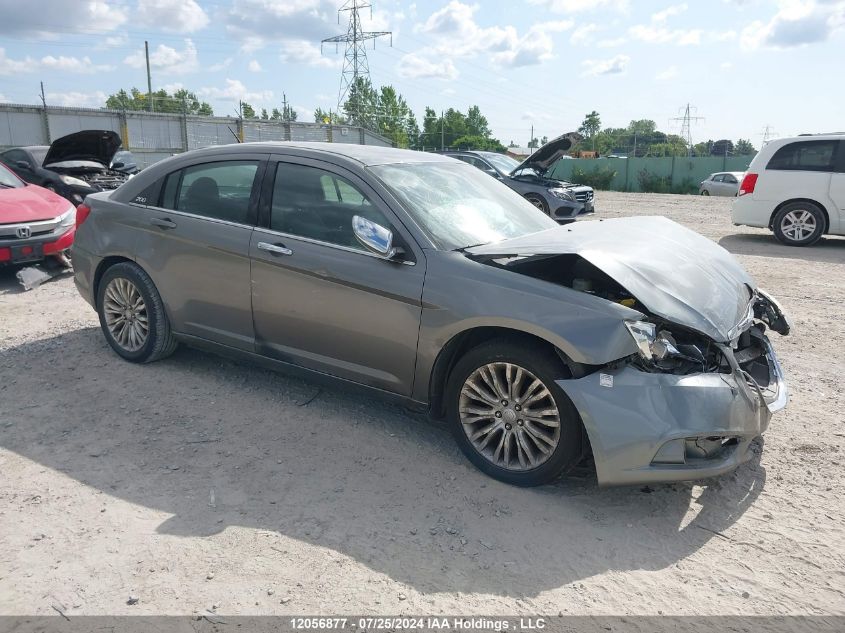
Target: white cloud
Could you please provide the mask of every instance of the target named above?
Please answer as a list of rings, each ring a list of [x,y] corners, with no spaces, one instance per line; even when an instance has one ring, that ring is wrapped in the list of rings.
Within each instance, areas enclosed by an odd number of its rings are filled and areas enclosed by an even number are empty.
[[[287,40],[282,43],[280,57],[282,61],[296,65],[302,65],[327,68],[338,68],[342,63],[342,57],[334,55],[333,49],[331,52],[331,56],[322,54],[319,46],[308,40]]]
[[[184,39],[184,47],[181,51],[166,45],[161,44],[150,53],[150,65],[152,69],[165,74],[182,74],[196,71],[199,67],[197,49],[191,39]],[[145,68],[145,52],[141,50],[126,57],[123,62],[134,68]]]
[[[248,64],[248,69],[250,72],[257,73],[262,71],[262,67],[258,61],[252,58]]]
[[[685,3],[674,5],[668,7],[652,15],[652,20],[656,22],[664,22],[669,18],[680,14],[684,12],[688,9],[688,5]]]
[[[567,20],[550,21],[535,24],[521,35],[512,25],[481,27],[474,19],[479,6],[466,4],[458,0],[451,0],[448,4],[433,13],[422,23],[414,29],[431,37],[434,45],[424,53],[415,55],[408,63],[416,63],[417,59],[424,59],[432,64],[439,63],[436,58],[472,57],[481,54],[488,55],[494,64],[516,67],[537,64],[553,57],[554,42],[549,33],[560,32],[572,28],[574,22]]]
[[[72,4],[65,0],[29,0],[23,4],[20,0],[0,0],[0,34],[26,34],[44,37],[74,33],[102,33],[112,31],[120,27],[128,20],[126,8],[120,4],[103,0],[75,0]]]
[[[596,33],[599,29],[598,25],[593,23],[590,23],[582,25],[576,25],[570,38],[570,43],[574,45],[587,44],[592,40],[592,34]]]
[[[339,4],[332,0],[232,0],[230,8],[222,14],[227,30],[234,36],[242,41],[279,41],[285,39],[301,39],[313,42],[325,38],[333,27],[338,34],[343,27],[338,24],[336,18]],[[369,12],[362,11],[361,15],[366,21],[364,30],[370,30]]]
[[[560,13],[578,13],[599,10],[610,10],[623,13],[628,11],[630,7],[630,0],[529,0],[529,4],[539,5],[543,6],[552,11]]]
[[[778,0],[779,11],[767,22],[758,20],[751,23],[742,30],[740,42],[743,49],[752,50],[765,47],[770,48],[783,49],[809,45],[827,40],[834,34],[845,29],[845,0]]]
[[[102,107],[108,98],[105,92],[99,91],[79,92],[64,91],[56,93],[47,93],[45,97],[48,104],[69,107]]]
[[[701,29],[670,29],[663,26],[641,24],[633,26],[628,31],[632,38],[648,43],[661,44],[692,45],[699,45],[704,31]]]
[[[208,70],[212,72],[218,72],[222,70],[227,69],[233,63],[233,58],[227,56],[223,61],[213,64],[208,67]]]
[[[129,40],[128,36],[125,34],[121,34],[117,35],[104,37],[99,40],[95,48],[101,49],[116,48],[124,46],[128,44]]]
[[[42,58],[40,62],[40,67],[46,69],[81,74],[92,74],[114,70],[115,67],[111,65],[98,65],[93,63],[89,57],[78,58],[76,57],[60,56],[56,57],[49,55]]]
[[[30,57],[19,59],[14,59],[7,57],[4,48],[0,48],[0,76],[5,75],[12,75],[22,73],[30,73],[38,68],[38,62]]]
[[[0,103],[9,103],[9,100],[4,94],[0,93]]]
[[[410,79],[431,78],[436,78],[450,80],[456,79],[459,73],[450,59],[441,59],[437,61],[433,61],[421,55],[414,53],[410,53],[405,55],[401,58],[397,67],[397,71],[401,77]]]
[[[207,26],[210,20],[206,13],[195,0],[138,0],[138,4],[135,19],[140,25],[157,28],[167,31],[186,33],[197,31]]]
[[[730,61],[726,61],[720,64],[720,68],[727,70],[733,68],[734,64]]]
[[[664,81],[672,79],[678,76],[679,72],[677,66],[673,65],[658,73],[654,78],[659,81]]]
[[[241,100],[251,103],[252,105],[266,103],[272,101],[273,97],[273,91],[268,90],[258,91],[251,91],[239,80],[226,78],[224,87],[203,87],[198,92],[198,96],[226,101],[231,101],[235,102]]]
[[[593,76],[617,74],[621,74],[625,72],[630,61],[630,57],[626,55],[617,55],[611,58],[600,60],[586,60],[582,62],[584,76]]]

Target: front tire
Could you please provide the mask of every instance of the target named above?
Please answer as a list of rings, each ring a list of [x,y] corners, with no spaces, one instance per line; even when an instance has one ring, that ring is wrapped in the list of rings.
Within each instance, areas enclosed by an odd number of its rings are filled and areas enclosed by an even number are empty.
[[[137,363],[147,363],[162,359],[172,354],[178,344],[174,337],[160,296],[152,280],[142,268],[132,262],[123,262],[110,267],[99,282],[96,304],[102,330],[108,343],[116,353],[126,360]]]
[[[536,194],[527,194],[525,197],[530,203],[542,211],[547,215],[550,215],[549,207],[545,200],[540,196]]]
[[[704,189],[699,193],[703,196],[710,196],[710,192],[708,190]]]
[[[825,217],[822,209],[812,202],[794,202],[786,205],[776,214],[772,224],[772,228],[775,236],[781,243],[791,246],[809,246],[820,240],[826,229]]]
[[[568,371],[551,349],[540,344],[521,344],[505,339],[496,339],[474,348],[461,358],[451,372],[447,387],[447,414],[452,433],[462,451],[475,466],[495,479],[514,485],[528,487],[549,483],[575,466],[582,456],[582,425],[577,410],[555,380],[568,377]]]

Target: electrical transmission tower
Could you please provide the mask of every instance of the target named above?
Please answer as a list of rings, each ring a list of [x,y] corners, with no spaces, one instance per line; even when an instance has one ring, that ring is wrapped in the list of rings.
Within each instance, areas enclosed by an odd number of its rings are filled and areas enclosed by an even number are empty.
[[[762,145],[764,146],[773,138],[778,134],[773,130],[772,126],[767,124],[764,129],[761,135],[762,137]]]
[[[340,13],[349,11],[349,22],[346,34],[328,38],[321,41],[321,53],[323,44],[330,43],[335,43],[336,47],[341,43],[345,43],[345,55],[339,91],[337,108],[339,113],[351,86],[361,77],[369,80],[369,70],[365,45],[367,40],[373,40],[375,47],[375,39],[384,36],[390,36],[392,45],[392,32],[386,31],[363,31],[359,10],[369,8],[372,18],[372,5],[366,0],[347,0],[338,11],[338,19],[340,23]]]
[[[688,157],[692,156],[693,149],[691,128],[694,123],[704,120],[704,117],[695,116],[691,115],[691,110],[695,112],[695,108],[688,103],[685,107],[679,110],[683,112],[682,116],[671,119],[673,121],[681,121],[681,129],[680,136],[686,141],[688,149]]]

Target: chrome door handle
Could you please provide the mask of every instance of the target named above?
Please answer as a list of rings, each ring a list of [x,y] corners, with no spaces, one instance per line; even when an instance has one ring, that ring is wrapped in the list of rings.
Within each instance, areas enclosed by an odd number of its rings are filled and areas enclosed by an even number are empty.
[[[273,244],[265,242],[258,242],[256,247],[260,250],[264,250],[274,255],[286,255],[288,256],[293,254],[292,250],[282,245],[277,244]]]
[[[163,218],[150,218],[150,224],[165,229],[172,229],[177,227],[176,223],[169,219]]]

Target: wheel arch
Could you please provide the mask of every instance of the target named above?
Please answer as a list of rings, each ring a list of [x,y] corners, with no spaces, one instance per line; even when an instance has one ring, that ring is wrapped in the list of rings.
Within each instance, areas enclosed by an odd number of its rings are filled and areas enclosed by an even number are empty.
[[[562,350],[551,341],[533,333],[501,325],[473,326],[454,334],[441,348],[432,367],[428,385],[429,413],[434,419],[442,419],[445,415],[446,401],[445,396],[447,384],[452,370],[457,362],[466,352],[482,343],[495,338],[504,338],[538,344],[551,348],[560,359],[562,371],[573,377],[580,377],[594,370],[593,366],[583,364],[573,360]]]
[[[823,234],[827,234],[830,229],[830,215],[825,205],[811,198],[800,197],[786,200],[777,205],[771,214],[768,224],[768,229],[773,230],[775,217],[780,211],[784,207],[789,204],[796,203],[810,203],[819,207],[823,213],[825,224]]]
[[[133,260],[124,256],[109,256],[102,259],[97,266],[93,279],[92,290],[92,295],[96,303],[97,300],[100,281],[108,269],[117,264],[125,262],[132,263],[137,263]]]

